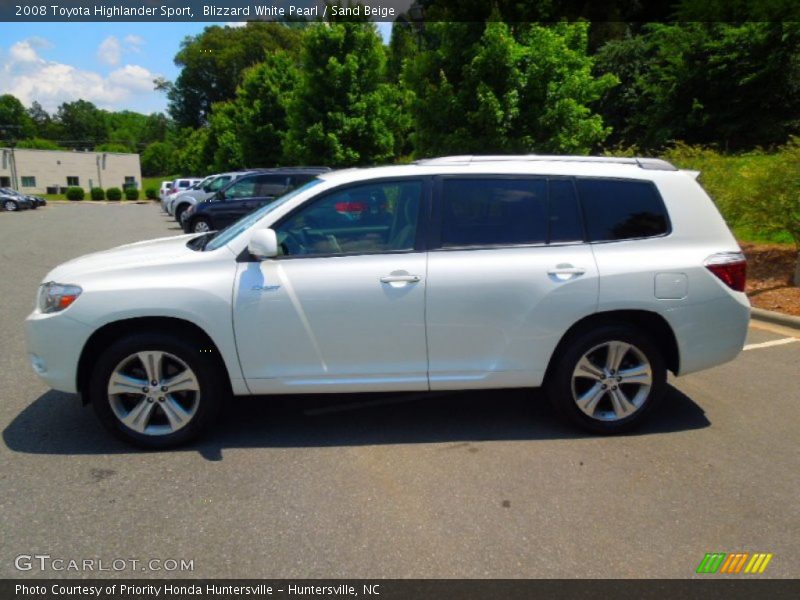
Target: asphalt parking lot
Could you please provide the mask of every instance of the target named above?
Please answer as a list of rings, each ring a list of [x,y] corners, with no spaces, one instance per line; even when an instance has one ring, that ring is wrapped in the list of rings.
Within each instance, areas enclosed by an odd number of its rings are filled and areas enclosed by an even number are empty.
[[[774,555],[764,575],[739,577],[799,577],[800,571],[800,347],[790,332],[752,326],[747,350],[733,363],[673,381],[667,397],[645,429],[625,437],[599,438],[577,433],[560,422],[540,397],[522,390],[419,396],[316,397],[233,400],[213,434],[193,446],[170,452],[138,452],[111,438],[75,397],[50,390],[32,374],[26,355],[22,321],[32,308],[38,283],[53,266],[75,256],[132,241],[182,233],[157,205],[96,205],[86,202],[0,216],[2,315],[0,322],[0,431],[0,577],[41,577],[41,570],[18,571],[13,563],[19,554],[44,554],[63,559],[193,559],[193,572],[122,571],[121,576],[445,578],[632,577],[691,577],[706,552],[768,552]],[[75,572],[50,572],[47,577],[77,576]]]

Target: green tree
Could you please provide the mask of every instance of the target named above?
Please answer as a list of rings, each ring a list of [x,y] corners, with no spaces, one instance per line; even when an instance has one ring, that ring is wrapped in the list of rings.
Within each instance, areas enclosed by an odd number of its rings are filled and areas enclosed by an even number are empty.
[[[207,172],[212,159],[206,155],[208,132],[208,128],[203,127],[195,129],[187,128],[181,131],[176,137],[178,141],[178,150],[175,157],[175,164],[174,168],[181,174],[185,176],[198,176],[199,174]]]
[[[63,134],[69,144],[75,147],[91,147],[104,143],[108,140],[108,129],[106,121],[106,113],[90,102],[83,100],[79,100],[69,103],[64,103],[58,108],[57,119],[63,129]]]
[[[299,78],[299,72],[292,57],[285,52],[278,52],[267,57],[264,62],[247,71],[238,90],[235,104],[238,112],[237,127],[243,163],[248,167],[265,166],[276,166],[284,163],[283,145],[287,127],[287,110]]]
[[[726,150],[739,150],[782,143],[791,134],[800,130],[800,23],[778,22],[655,24],[647,25],[642,34],[606,43],[597,54],[598,72],[618,74],[623,84],[605,95],[599,110],[616,131],[610,141],[614,143],[637,144],[648,150],[658,149],[677,139],[692,144],[717,144]]]
[[[153,142],[146,147],[141,155],[141,159],[142,175],[148,177],[169,175],[175,171],[176,153],[175,147],[170,142]]]
[[[242,152],[242,145],[237,132],[237,126],[241,121],[238,114],[237,107],[232,101],[213,104],[209,119],[203,154],[211,171],[218,172],[238,169],[244,166]]]
[[[4,139],[22,139],[35,136],[35,125],[33,120],[29,115],[20,101],[14,96],[10,94],[0,95],[0,136]]]
[[[363,23],[335,23],[310,26],[303,37],[302,74],[290,106],[285,149],[288,160],[300,163],[336,166],[366,165],[387,160],[392,157],[395,143],[391,125],[394,116],[383,101],[385,97],[381,89],[385,68],[384,48],[374,25]]]
[[[33,122],[35,130],[35,135],[44,138],[52,139],[54,136],[52,119],[48,112],[37,101],[33,101],[27,112]]]
[[[560,24],[546,27],[528,23],[517,23],[513,29],[507,24],[495,20],[486,24],[466,23],[429,23],[429,46],[416,61],[406,63],[402,79],[414,93],[415,147],[419,155],[458,153],[549,152],[585,153],[605,138],[609,132],[598,115],[589,107],[618,82],[613,75],[592,76],[593,61],[587,54],[588,23]]]
[[[180,127],[196,127],[205,123],[214,103],[232,100],[245,70],[262,61],[271,53],[280,50],[294,51],[298,48],[301,32],[296,28],[277,23],[248,22],[247,26],[239,28],[214,26],[206,27],[200,35],[185,38],[174,60],[181,72],[174,84],[164,81],[156,81],[157,88],[166,91],[168,95],[170,114]]]
[[[172,128],[172,124],[168,118],[163,113],[153,113],[146,117],[139,140],[140,145],[146,145],[155,142],[164,142]]]
[[[17,144],[17,148],[24,149],[54,150],[60,150],[61,148],[56,142],[41,138],[32,138],[28,139],[22,140]]]

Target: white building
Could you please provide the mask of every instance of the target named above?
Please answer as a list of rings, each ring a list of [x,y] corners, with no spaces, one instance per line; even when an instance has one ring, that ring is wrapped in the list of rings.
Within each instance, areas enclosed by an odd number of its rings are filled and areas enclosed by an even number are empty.
[[[64,151],[0,148],[0,187],[12,187],[23,193],[60,193],[70,186],[81,187],[88,192],[92,187],[110,188],[134,186],[138,189],[142,189],[142,181],[139,155],[107,152]]]

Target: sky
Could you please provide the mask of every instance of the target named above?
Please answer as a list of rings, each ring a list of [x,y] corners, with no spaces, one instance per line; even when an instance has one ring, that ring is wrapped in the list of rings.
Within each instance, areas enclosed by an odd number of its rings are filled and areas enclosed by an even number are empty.
[[[166,110],[167,102],[165,93],[154,91],[152,81],[159,76],[173,81],[179,73],[173,61],[182,40],[187,36],[199,34],[209,23],[159,22],[155,23],[0,23],[0,94],[13,93],[27,108],[36,100],[49,112],[53,113],[61,103],[83,98],[106,110],[131,110],[147,114]],[[387,44],[391,32],[391,23],[378,23],[379,31]]]

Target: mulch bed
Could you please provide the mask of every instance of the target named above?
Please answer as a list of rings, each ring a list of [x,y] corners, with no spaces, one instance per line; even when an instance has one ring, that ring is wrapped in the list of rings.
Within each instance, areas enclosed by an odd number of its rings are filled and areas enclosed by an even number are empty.
[[[792,281],[798,254],[792,245],[770,244],[740,243],[748,261],[747,284],[746,291],[753,306],[796,316],[800,316],[800,287],[794,286]]]

